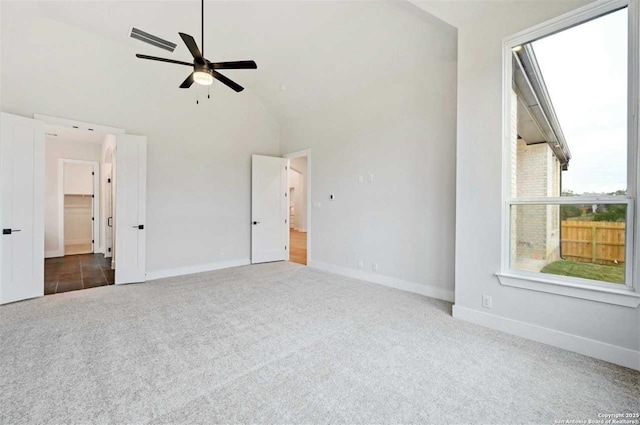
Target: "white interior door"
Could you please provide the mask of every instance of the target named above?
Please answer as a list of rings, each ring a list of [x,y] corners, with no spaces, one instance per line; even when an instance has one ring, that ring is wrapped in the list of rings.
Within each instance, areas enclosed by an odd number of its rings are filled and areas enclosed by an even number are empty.
[[[251,260],[253,264],[267,262],[289,260],[289,236],[287,220],[288,216],[288,199],[287,168],[288,160],[283,158],[257,155],[252,155],[252,205]]]
[[[147,139],[143,136],[138,136],[119,134],[117,138],[116,158],[117,164],[117,175],[115,215],[115,253],[116,261],[115,284],[121,284],[145,281],[145,266],[146,248],[145,244],[146,202],[146,149]]]
[[[44,123],[31,119],[2,113],[0,119],[0,225],[3,231],[0,237],[0,304],[36,297],[44,295]]]
[[[105,239],[104,243],[105,251],[105,257],[112,257],[112,243],[113,219],[112,196],[112,164],[105,164],[105,182],[103,186],[105,188],[105,192],[103,198],[105,202],[105,206],[103,208],[105,212],[105,223],[104,230]]]

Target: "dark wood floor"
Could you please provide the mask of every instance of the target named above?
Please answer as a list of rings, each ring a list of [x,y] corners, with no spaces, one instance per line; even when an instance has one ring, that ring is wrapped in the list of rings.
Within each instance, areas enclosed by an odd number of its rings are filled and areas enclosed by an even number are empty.
[[[73,255],[57,258],[50,258],[45,260],[45,295],[104,286],[114,284],[114,270],[110,269],[111,262],[111,258],[106,258],[101,254],[84,254],[80,255]]]

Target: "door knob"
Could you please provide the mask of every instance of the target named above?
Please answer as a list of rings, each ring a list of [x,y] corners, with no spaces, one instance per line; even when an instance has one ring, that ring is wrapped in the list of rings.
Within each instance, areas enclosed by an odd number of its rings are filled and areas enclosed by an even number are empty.
[[[3,229],[2,234],[5,235],[9,235],[16,232],[20,232],[22,230],[20,229]]]
[[[259,221],[253,221],[253,225],[256,225],[260,223]]]
[[[133,225],[135,226],[131,226],[136,229],[142,230],[144,229],[144,225]]]

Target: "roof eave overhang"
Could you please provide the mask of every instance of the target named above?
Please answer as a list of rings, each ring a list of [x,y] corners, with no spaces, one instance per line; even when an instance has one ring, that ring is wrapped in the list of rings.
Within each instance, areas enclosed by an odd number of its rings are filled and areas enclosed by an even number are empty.
[[[563,169],[567,169],[571,154],[558,119],[531,44],[527,44],[521,49],[513,54],[514,59],[513,80],[514,86],[523,100],[523,104],[528,108],[530,114],[535,121],[555,155],[559,160]]]

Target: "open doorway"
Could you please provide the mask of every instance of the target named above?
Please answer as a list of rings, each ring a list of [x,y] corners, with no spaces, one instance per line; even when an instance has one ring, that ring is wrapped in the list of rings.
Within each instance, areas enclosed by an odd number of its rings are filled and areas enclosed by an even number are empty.
[[[289,261],[306,265],[310,263],[311,259],[311,151],[305,150],[277,157],[252,154],[251,197],[251,263],[256,264],[277,261]]]
[[[47,295],[108,285],[115,283],[115,273],[110,256],[111,247],[107,245],[107,223],[112,221],[104,214],[112,214],[108,207],[112,201],[105,199],[111,192],[105,183],[105,151],[110,149],[109,142],[114,136],[106,133],[62,126],[47,125],[45,136],[45,239],[44,294]],[[112,179],[112,168],[110,164],[108,177]]]
[[[310,212],[308,207],[309,203],[309,160],[310,152],[306,151],[295,153],[286,156],[289,160],[288,174],[289,188],[289,228],[290,250],[289,258],[291,262],[307,265],[309,257],[309,216]]]
[[[33,119],[2,112],[0,118],[0,203],[3,241],[0,245],[0,256],[3,260],[0,270],[0,305],[42,296],[55,293],[106,285],[144,282],[146,278],[146,174],[147,136],[126,134],[123,129],[37,114]],[[60,159],[80,161],[96,161],[100,163],[97,174],[99,183],[92,196],[98,195],[99,203],[112,210],[101,213],[101,208],[93,206],[94,229],[93,234],[93,251],[86,254],[65,255],[64,228],[64,187],[64,171],[59,173]],[[104,166],[111,156],[110,181],[105,181]],[[114,187],[116,179],[119,183],[110,192],[100,188],[111,183]],[[99,199],[112,193],[112,204]],[[110,236],[107,227],[111,229],[111,247],[103,242]],[[63,150],[56,156],[56,148]],[[109,252],[115,260],[108,258]]]

